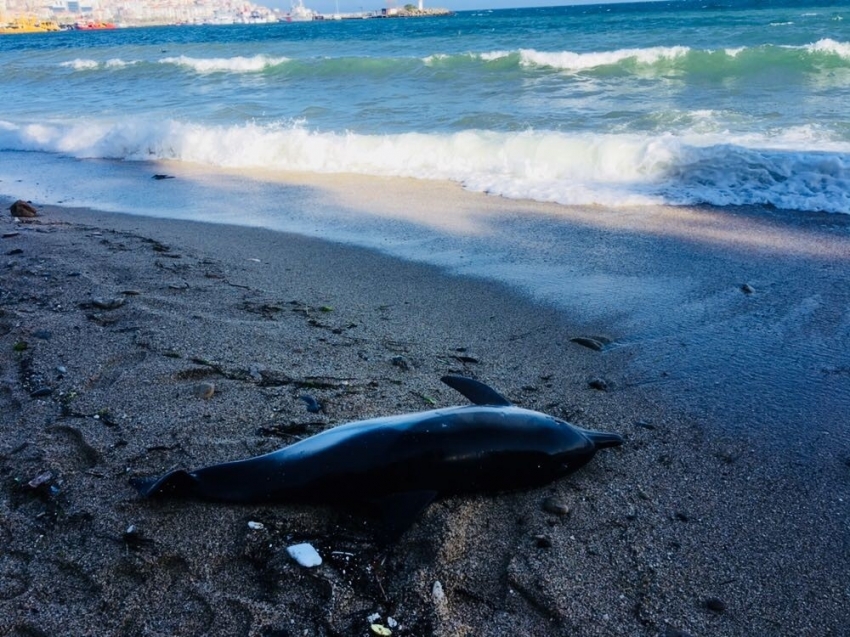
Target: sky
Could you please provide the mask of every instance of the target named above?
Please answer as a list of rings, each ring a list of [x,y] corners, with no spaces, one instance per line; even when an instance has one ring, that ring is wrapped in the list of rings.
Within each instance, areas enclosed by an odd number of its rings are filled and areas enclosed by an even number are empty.
[[[629,0],[575,0],[567,1],[547,0],[424,0],[425,7],[439,7],[458,11],[462,10],[483,9],[514,8],[537,6],[554,6],[584,4],[602,4]],[[306,7],[322,13],[334,13],[337,1],[340,12],[374,11],[388,6],[387,0],[302,0]],[[290,7],[290,0],[254,0],[259,4],[269,7],[288,11]],[[417,4],[418,0],[391,0],[393,6],[401,7],[408,3]]]

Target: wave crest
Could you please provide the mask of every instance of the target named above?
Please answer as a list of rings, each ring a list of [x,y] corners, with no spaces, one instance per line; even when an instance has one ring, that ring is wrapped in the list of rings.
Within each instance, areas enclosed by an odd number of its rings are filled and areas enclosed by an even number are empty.
[[[240,56],[228,58],[196,58],[184,55],[177,57],[170,57],[159,60],[161,64],[169,64],[187,68],[195,72],[202,74],[221,72],[248,73],[256,73],[288,62],[290,58],[282,57],[275,57],[260,54],[249,57]]]
[[[174,160],[227,168],[394,176],[457,181],[469,189],[509,197],[570,204],[630,205],[656,203],[684,204],[705,203],[720,205],[769,204],[780,208],[850,213],[850,143],[822,140],[823,132],[811,126],[790,130],[771,139],[753,135],[730,140],[728,133],[646,136],[635,134],[571,134],[553,131],[500,132],[477,130],[449,133],[374,135],[309,131],[299,124],[211,126],[182,122],[89,122],[66,124],[36,124],[20,126],[0,121],[0,150],[23,150],[59,153],[81,158],[111,158],[129,160]]]

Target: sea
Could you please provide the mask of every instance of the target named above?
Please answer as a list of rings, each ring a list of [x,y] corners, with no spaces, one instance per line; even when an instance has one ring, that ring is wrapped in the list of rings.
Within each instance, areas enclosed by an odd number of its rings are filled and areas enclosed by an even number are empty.
[[[224,170],[347,174],[449,181],[489,195],[570,205],[764,205],[795,211],[850,212],[850,3],[843,1],[690,0],[459,12],[449,17],[356,20],[225,26],[179,26],[0,37],[0,193],[17,196],[26,182],[28,197],[145,212],[137,196],[119,197],[91,184],[92,173],[109,178],[117,162],[176,162]],[[65,184],[32,177],[46,172],[60,167]]]
[[[348,243],[439,266],[453,273],[493,279],[558,308],[583,325],[601,325],[622,352],[639,343],[631,379],[617,378],[619,387],[663,383],[738,426],[750,427],[753,420],[793,429],[814,413],[822,429],[850,407],[846,376],[850,326],[846,313],[846,255],[833,254],[810,233],[809,222],[828,225],[850,213],[850,1],[821,0],[686,0],[459,12],[451,16],[222,26],[180,26],[0,36],[0,197],[150,216],[264,227]],[[684,270],[677,242],[685,241],[717,280]],[[816,262],[804,277],[772,258],[794,254]],[[654,217],[659,208],[683,215],[677,235],[660,242],[670,230]],[[728,259],[711,246],[760,256]]]

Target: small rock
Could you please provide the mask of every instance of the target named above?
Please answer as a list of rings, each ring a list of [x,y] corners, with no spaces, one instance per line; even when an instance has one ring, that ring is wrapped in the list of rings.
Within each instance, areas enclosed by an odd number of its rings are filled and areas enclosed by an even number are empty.
[[[30,392],[30,397],[36,398],[46,397],[52,394],[53,389],[49,387],[40,387]]]
[[[319,413],[322,409],[322,404],[318,401],[312,396],[308,394],[304,394],[298,397],[305,402],[307,406],[306,407],[308,412],[313,413]]]
[[[250,530],[262,530],[265,528],[263,523],[254,521],[249,521],[247,524]]]
[[[20,233],[16,231],[12,231],[14,232],[6,232],[2,234],[2,238],[10,238],[21,235],[20,234]]]
[[[165,174],[154,174],[152,178],[155,180],[159,180],[174,179],[175,177],[171,175]]]
[[[535,546],[538,548],[550,548],[554,545],[550,537],[544,534],[539,534],[534,536]]]
[[[755,290],[752,286],[746,283],[745,283],[740,286],[740,290],[746,294],[752,294],[756,291]]]
[[[19,248],[15,248],[7,252],[6,254],[10,256],[14,256],[23,254],[23,250]]]
[[[594,377],[588,381],[588,386],[593,389],[601,391],[608,391],[609,387],[609,383],[604,379],[600,377]]]
[[[412,368],[409,362],[404,356],[396,356],[391,359],[392,365],[397,367],[404,371],[408,371]]]
[[[196,384],[193,388],[193,392],[194,396],[200,399],[208,399],[212,398],[215,392],[215,385],[210,382],[201,382]]]
[[[52,481],[54,476],[51,471],[48,470],[43,472],[28,482],[28,486],[32,489],[37,489],[47,484]]]
[[[723,601],[716,597],[711,597],[704,600],[704,606],[709,610],[713,612],[719,613],[723,613],[726,609],[726,605]]]
[[[685,513],[680,511],[678,511],[674,513],[674,515],[675,519],[682,522],[688,522],[690,521],[690,517]]]
[[[570,512],[570,508],[566,504],[554,497],[548,497],[543,501],[542,506],[543,510],[549,513],[560,516],[567,516]]]
[[[300,565],[306,568],[310,568],[318,566],[322,564],[322,559],[314,547],[307,542],[287,547],[287,552],[293,560],[294,560]]]
[[[392,617],[388,617],[386,622],[388,627],[392,629],[392,628],[396,628],[398,626],[398,622]]]
[[[105,310],[111,310],[116,309],[124,305],[125,299],[119,297],[113,298],[93,297],[91,302],[94,307]]]
[[[11,205],[9,209],[12,216],[20,218],[30,218],[38,216],[37,213],[37,209],[28,202],[22,200],[18,200]]]
[[[597,351],[602,351],[606,345],[604,343],[594,338],[588,337],[572,337],[570,341],[592,350]]]
[[[55,369],[57,373],[62,375],[67,374],[68,369],[64,366],[60,365],[55,368]]]
[[[447,599],[442,585],[440,581],[435,581],[432,587],[432,600],[438,607],[443,608],[447,605]]]

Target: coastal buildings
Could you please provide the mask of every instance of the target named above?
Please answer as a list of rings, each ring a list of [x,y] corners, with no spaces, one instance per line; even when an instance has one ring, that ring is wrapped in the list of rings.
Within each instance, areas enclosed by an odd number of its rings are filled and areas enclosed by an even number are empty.
[[[42,0],[0,0],[0,22],[29,17],[44,20],[51,20],[64,24],[73,24],[77,22],[93,22],[132,25],[173,24],[197,24],[210,23],[215,24],[269,22],[278,21],[278,14],[264,6],[241,0],[55,0],[49,3]]]

